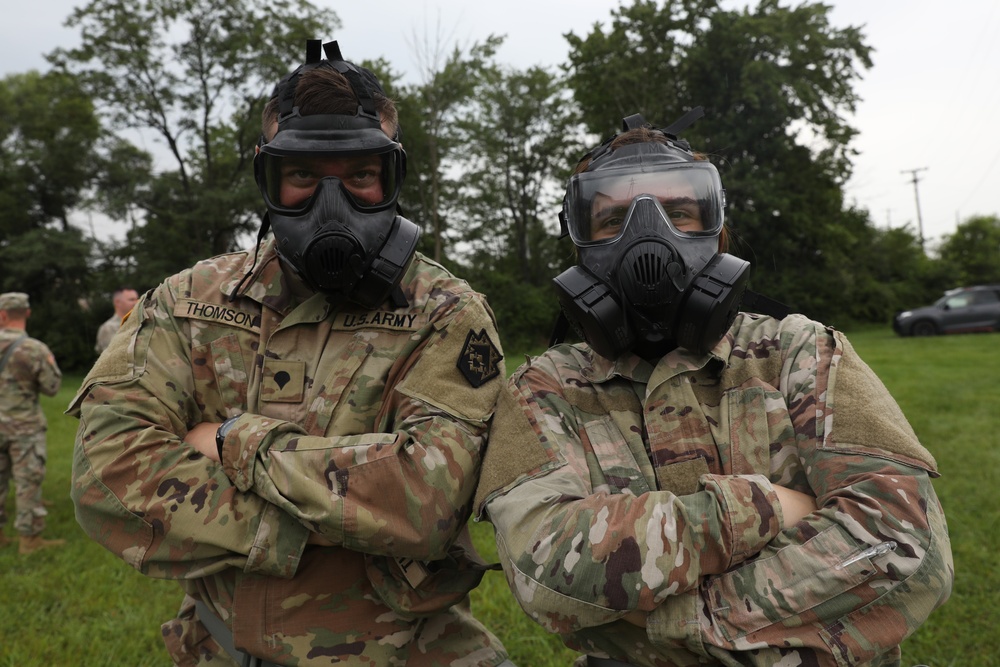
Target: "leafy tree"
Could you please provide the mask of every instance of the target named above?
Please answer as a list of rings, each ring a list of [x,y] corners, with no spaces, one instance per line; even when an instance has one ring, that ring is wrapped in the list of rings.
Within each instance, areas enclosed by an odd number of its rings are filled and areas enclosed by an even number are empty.
[[[993,216],[973,216],[957,226],[955,232],[945,237],[939,249],[941,260],[947,266],[953,282],[949,287],[978,284],[1000,283],[1000,218]]]
[[[535,285],[547,284],[551,276],[551,253],[546,247],[558,229],[558,212],[571,164],[581,149],[574,107],[561,80],[544,69],[535,67],[522,72],[499,68],[490,69],[477,89],[475,100],[458,124],[462,132],[460,206],[464,220],[463,240],[475,254],[511,258],[516,277],[523,282]]]
[[[457,123],[462,135],[461,157],[457,162],[461,175],[457,205],[462,233],[464,273],[477,288],[486,292],[502,326],[507,343],[537,344],[546,334],[558,310],[550,279],[561,269],[568,252],[558,244],[558,213],[571,162],[581,150],[579,140],[582,133],[565,85],[557,76],[538,66],[522,71],[493,67],[486,69],[471,103]]]
[[[403,145],[407,152],[407,182],[404,193],[407,216],[422,227],[421,250],[437,261],[444,262],[449,259],[449,245],[455,240],[451,230],[451,206],[457,197],[458,179],[453,169],[461,144],[457,120],[467,111],[477,86],[502,41],[501,37],[491,36],[482,42],[477,42],[467,49],[455,46],[446,57],[440,44],[424,44],[418,56],[421,70],[421,83],[386,90],[398,100]]]
[[[855,28],[833,29],[828,22],[829,6],[809,3],[789,10],[765,0],[752,12],[725,12],[714,18],[706,35],[693,47],[691,78],[717,123],[705,124],[704,148],[723,155],[724,177],[732,204],[729,217],[757,260],[754,277],[758,289],[786,298],[795,308],[819,318],[844,309],[849,297],[831,276],[859,270],[845,250],[868,236],[865,222],[844,208],[842,188],[850,174],[850,140],[856,132],[842,118],[854,110],[857,99],[852,87],[859,67],[870,67],[869,49]]]
[[[446,55],[440,44],[420,43],[421,81],[414,85],[402,85],[385,60],[367,64],[378,76],[399,109],[403,145],[407,152],[407,180],[402,199],[405,214],[424,229],[420,250],[453,269],[490,297],[490,303],[503,325],[505,342],[536,344],[550,326],[556,307],[549,281],[559,261],[555,257],[556,190],[561,194],[566,168],[567,148],[579,131],[571,121],[573,106],[560,79],[539,68],[520,73],[500,68],[492,59],[503,38],[493,36],[468,48],[455,47]]]
[[[662,6],[656,0],[634,0],[631,6],[622,5],[611,12],[610,26],[607,31],[597,24],[585,38],[569,33],[564,36],[569,45],[568,84],[581,108],[582,119],[590,131],[602,136],[608,135],[620,128],[622,117],[641,112],[648,121],[665,125],[681,114],[681,110],[706,102],[690,95],[684,72],[692,42],[703,34],[706,23],[720,11],[717,0],[670,0]]]
[[[101,135],[101,128],[91,100],[72,77],[56,73],[42,74],[34,71],[7,77],[0,84],[0,173],[4,174],[0,186],[0,224],[0,242],[55,222],[62,230],[69,229],[69,214],[83,199],[93,177],[97,156],[94,147]]]
[[[32,334],[46,341],[64,368],[73,369],[89,363],[93,353],[79,332],[90,329],[90,320],[80,304],[86,300],[91,274],[88,264],[92,246],[70,222],[70,213],[84,202],[101,163],[97,148],[103,134],[91,100],[72,77],[59,73],[31,72],[7,77],[0,82],[0,291],[24,291],[31,297],[33,314],[30,326]]]
[[[112,192],[102,197],[108,211],[126,212],[136,222],[127,242],[143,281],[151,283],[204,257],[233,249],[241,236],[257,228],[260,203],[253,184],[251,164],[260,129],[260,111],[275,82],[304,57],[305,40],[339,28],[339,21],[330,10],[320,10],[306,0],[93,0],[71,14],[66,25],[80,29],[81,45],[74,49],[58,49],[48,57],[54,66],[78,73],[116,131],[152,132],[167,150],[164,160],[173,166],[152,174],[145,167],[133,177],[118,171]],[[132,195],[132,205],[121,195]]]
[[[840,238],[830,241],[824,249],[826,273],[822,281],[802,286],[801,290],[813,292],[812,298],[822,300],[824,307],[819,319],[842,328],[850,324],[865,322],[890,323],[895,312],[909,307],[926,304],[938,296],[943,288],[941,263],[926,256],[918,235],[909,227],[881,230],[870,224],[868,212],[850,208],[842,213],[838,227]],[[800,276],[804,272],[792,272]]]
[[[707,116],[683,133],[695,147],[706,152],[720,167],[730,203],[728,217],[736,242],[734,251],[754,263],[754,288],[815,317],[845,310],[843,283],[852,261],[841,249],[855,245],[869,234],[864,219],[844,208],[842,186],[850,174],[851,140],[856,131],[844,120],[858,101],[852,86],[860,69],[871,67],[870,51],[857,27],[838,29],[829,24],[830,5],[808,2],[792,8],[778,6],[777,0],[761,0],[755,8],[727,12],[713,0],[673,0],[662,4],[640,0],[614,11],[609,31],[597,26],[585,39],[570,34],[569,80],[591,131],[604,133],[618,125],[623,114],[638,112],[654,124],[667,125],[693,106],[704,105]]]
[[[95,307],[105,311],[97,303],[107,304],[106,317],[111,315],[110,296],[118,286],[129,285],[139,290],[154,286],[165,275],[162,270],[140,271],[137,257],[141,260],[142,250],[136,246],[137,232],[145,217],[139,203],[150,201],[150,192],[155,180],[152,155],[121,138],[112,136],[105,144],[101,155],[102,165],[96,177],[93,194],[88,205],[113,220],[127,222],[128,228],[124,242],[112,239],[101,239],[92,234],[97,251],[94,261],[96,282]]]

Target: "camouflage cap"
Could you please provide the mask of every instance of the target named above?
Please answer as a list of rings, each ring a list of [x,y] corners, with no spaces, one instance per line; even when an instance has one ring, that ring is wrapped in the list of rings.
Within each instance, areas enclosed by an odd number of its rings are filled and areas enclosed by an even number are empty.
[[[28,294],[21,292],[7,292],[0,295],[0,310],[27,309],[30,307]]]

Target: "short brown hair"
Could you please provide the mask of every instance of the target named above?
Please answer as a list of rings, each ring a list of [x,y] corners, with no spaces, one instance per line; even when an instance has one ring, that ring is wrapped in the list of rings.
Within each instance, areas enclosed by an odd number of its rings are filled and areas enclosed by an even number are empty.
[[[353,115],[357,112],[359,100],[347,79],[341,73],[330,67],[321,66],[306,70],[300,75],[296,84],[294,102],[301,115],[332,114]],[[398,130],[398,113],[394,101],[378,91],[372,91],[372,96],[381,121],[391,127],[393,136]],[[273,138],[272,130],[277,122],[279,101],[277,97],[272,97],[265,106],[262,115],[262,132],[267,141]]]

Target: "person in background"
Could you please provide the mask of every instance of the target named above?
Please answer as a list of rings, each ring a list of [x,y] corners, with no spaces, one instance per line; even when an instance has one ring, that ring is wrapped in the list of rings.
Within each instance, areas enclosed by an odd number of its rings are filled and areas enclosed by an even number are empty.
[[[47,423],[39,401],[39,394],[54,396],[60,389],[62,376],[53,354],[44,343],[27,335],[26,326],[31,314],[29,296],[21,292],[0,293],[0,546],[6,546],[10,539],[2,532],[7,520],[5,505],[11,478],[14,482],[16,515],[14,525],[19,537],[19,554],[29,555],[40,549],[65,545],[65,540],[42,538],[47,514],[42,494],[42,485],[46,472],[47,450],[46,435]]]
[[[96,338],[95,350],[99,355],[108,347],[115,333],[119,330],[122,321],[125,316],[134,306],[138,299],[138,294],[135,289],[128,287],[120,287],[114,290],[112,299],[114,314],[99,327]]]
[[[576,664],[599,667],[900,665],[900,643],[949,597],[954,575],[947,524],[930,479],[938,474],[933,457],[920,443],[889,393],[840,332],[799,315],[776,317],[739,311],[754,295],[745,289],[749,264],[723,251],[723,188],[716,168],[676,136],[692,117],[658,131],[637,115],[625,119],[622,131],[586,155],[569,181],[561,219],[577,250],[578,263],[555,279],[563,313],[587,342],[556,345],[517,369],[499,398],[474,510],[494,524],[498,551],[511,590],[528,615],[583,655]]]
[[[415,667],[511,665],[501,644],[470,612],[468,595],[487,567],[474,552],[466,529],[487,429],[505,373],[494,317],[482,295],[415,250],[419,228],[398,213],[397,202],[405,171],[395,106],[370,71],[344,60],[336,42],[309,41],[306,62],[278,83],[264,111],[254,173],[267,210],[255,249],[205,259],[144,295],[86,379],[69,412],[80,417],[72,493],[79,523],[92,538],[144,574],[178,580],[186,594],[178,615],[161,628],[168,651],[177,665],[402,665]]]

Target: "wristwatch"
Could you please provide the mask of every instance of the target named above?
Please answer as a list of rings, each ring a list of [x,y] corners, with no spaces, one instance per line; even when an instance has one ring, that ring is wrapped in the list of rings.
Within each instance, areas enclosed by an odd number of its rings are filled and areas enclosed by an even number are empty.
[[[222,460],[222,451],[226,436],[239,418],[239,414],[238,416],[232,417],[223,422],[218,428],[216,434],[216,442],[220,463]]]

